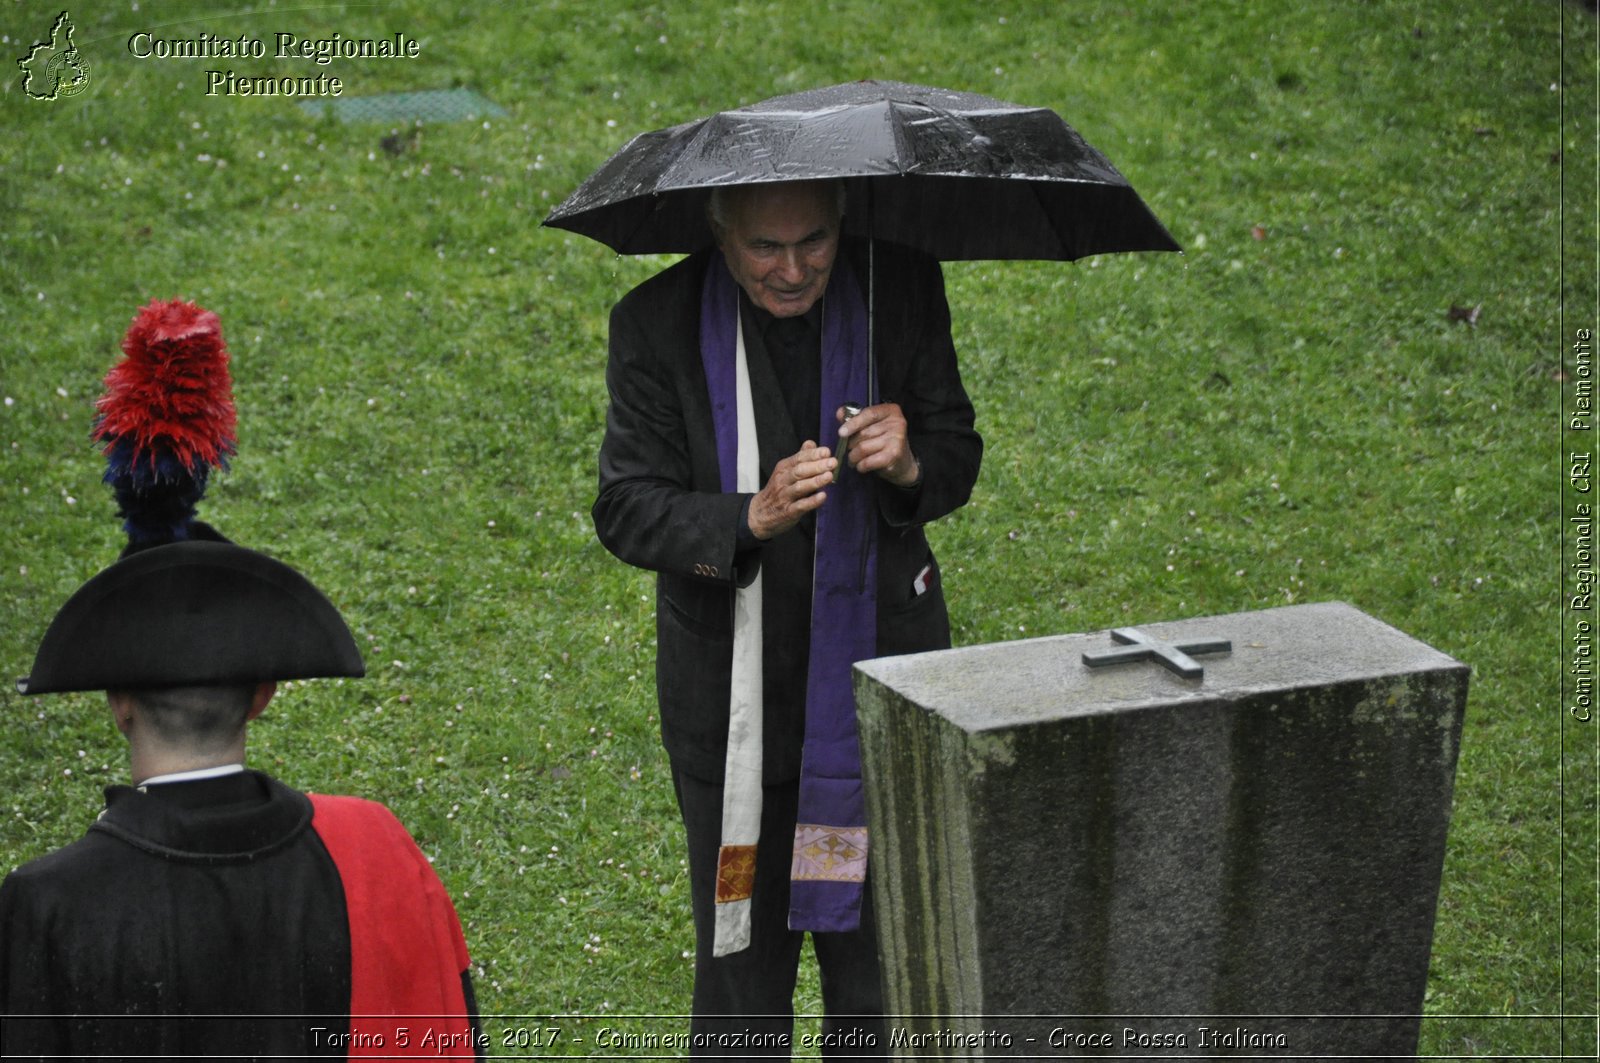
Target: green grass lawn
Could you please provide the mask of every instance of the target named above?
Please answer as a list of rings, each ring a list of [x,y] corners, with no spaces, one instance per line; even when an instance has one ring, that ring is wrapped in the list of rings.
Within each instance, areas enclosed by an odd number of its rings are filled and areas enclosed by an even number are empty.
[[[1426,1055],[1555,1055],[1563,1043],[1553,1014],[1594,1011],[1594,725],[1562,724],[1560,627],[1563,328],[1594,327],[1594,19],[1587,7],[1553,2],[970,3],[844,0],[829,5],[608,3],[293,5],[143,2],[70,6],[93,85],[74,99],[31,101],[11,75],[0,98],[0,394],[0,663],[22,676],[53,609],[118,551],[120,534],[89,431],[93,402],[135,309],[152,298],[188,297],[219,313],[234,361],[240,452],[201,510],[230,537],[297,565],[341,607],[367,654],[367,680],[290,685],[252,732],[252,762],[296,785],[385,800],[411,828],[458,900],[486,1012],[525,1015],[687,1012],[692,948],[680,831],[654,712],[653,581],[600,548],[589,520],[604,414],[605,313],[618,296],[671,260],[626,258],[537,222],[631,134],[778,93],[871,76],[933,84],[1053,107],[1118,165],[1187,250],[1184,255],[946,266],[957,345],[988,448],[973,503],[935,527],[958,645],[1340,598],[1474,666],[1422,1037]],[[0,864],[7,868],[79,836],[125,768],[119,739],[97,697],[20,698],[0,686]],[[349,95],[463,86],[502,105],[505,117],[407,128],[312,118],[284,99],[206,97],[203,71],[220,66],[246,74],[333,73]],[[165,36],[412,35],[422,55],[407,61],[139,60],[125,46],[139,29]],[[15,3],[0,10],[7,62],[45,35],[60,8]],[[1568,1027],[1567,1051],[1593,1051],[1593,1021]],[[1480,307],[1475,325],[1450,319],[1451,307]]]

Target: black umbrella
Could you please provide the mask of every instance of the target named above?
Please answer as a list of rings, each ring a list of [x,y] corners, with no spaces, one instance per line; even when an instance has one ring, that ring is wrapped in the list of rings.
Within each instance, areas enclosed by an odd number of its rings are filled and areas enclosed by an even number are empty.
[[[1009,259],[1070,259],[1116,251],[1181,250],[1122,175],[1054,112],[972,94],[895,82],[861,81],[778,97],[633,138],[545,219],[544,224],[583,234],[626,254],[692,252],[713,243],[704,208],[713,187],[809,179],[844,179],[850,193],[844,233],[909,245],[942,260]]]

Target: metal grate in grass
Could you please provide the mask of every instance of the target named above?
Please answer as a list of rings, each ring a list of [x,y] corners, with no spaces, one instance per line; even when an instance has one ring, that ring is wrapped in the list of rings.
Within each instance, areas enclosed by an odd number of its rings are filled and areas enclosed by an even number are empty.
[[[468,88],[388,93],[323,100],[301,100],[299,106],[313,116],[331,114],[343,122],[445,122],[503,116],[507,113],[503,108]]]

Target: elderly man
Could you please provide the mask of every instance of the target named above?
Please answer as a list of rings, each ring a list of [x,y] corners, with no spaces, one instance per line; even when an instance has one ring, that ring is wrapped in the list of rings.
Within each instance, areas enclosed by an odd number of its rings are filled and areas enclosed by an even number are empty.
[[[843,240],[841,186],[830,182],[797,182],[721,189],[709,206],[717,248],[688,257],[627,294],[611,312],[608,418],[593,516],[600,539],[619,559],[657,572],[658,694],[663,732],[688,841],[696,948],[694,1041],[699,1052],[744,1055],[787,1052],[798,958],[805,932],[812,931],[826,1011],[824,1048],[850,1054],[884,1047],[880,977],[865,872],[868,847],[849,670],[857,659],[947,647],[949,630],[939,571],[921,527],[966,503],[977,475],[982,447],[957,369],[939,264],[899,247]],[[868,335],[875,347],[877,381],[868,380]]]

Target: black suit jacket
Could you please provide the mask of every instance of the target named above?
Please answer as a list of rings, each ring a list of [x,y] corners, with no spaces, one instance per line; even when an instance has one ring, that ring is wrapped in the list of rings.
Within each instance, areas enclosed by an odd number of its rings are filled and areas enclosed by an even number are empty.
[[[770,784],[799,774],[809,638],[812,552],[808,529],[796,528],[741,553],[737,536],[747,494],[722,493],[711,412],[699,343],[702,281],[712,250],[691,256],[634,288],[612,309],[607,377],[610,399],[593,520],[601,542],[621,560],[657,572],[657,685],[665,747],[678,770],[715,783],[723,777],[728,722],[733,590],[763,572],[764,777]],[[878,656],[948,647],[949,627],[938,569],[920,526],[965,504],[976,479],[983,447],[959,376],[938,262],[910,250],[880,243],[876,246],[874,292],[879,401],[899,402],[908,421],[910,445],[922,465],[922,483],[908,492],[875,478],[878,500]],[[800,446],[770,362],[746,344],[759,442],[761,481]],[[864,289],[868,276],[865,246],[843,246]],[[912,582],[926,566],[933,566],[926,593],[915,593]]]

